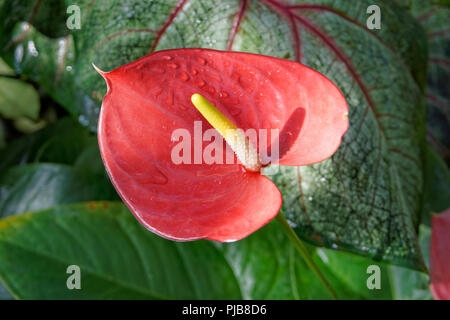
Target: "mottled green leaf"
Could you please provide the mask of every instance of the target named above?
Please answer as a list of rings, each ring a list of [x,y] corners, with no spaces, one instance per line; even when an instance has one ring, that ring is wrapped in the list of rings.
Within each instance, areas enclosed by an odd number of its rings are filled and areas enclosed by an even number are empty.
[[[350,109],[350,128],[335,156],[320,164],[299,168],[284,168],[275,180],[283,192],[285,214],[301,237],[317,244],[346,250],[419,269],[423,268],[416,232],[421,210],[422,174],[422,145],[425,135],[423,93],[426,76],[426,40],[424,32],[406,10],[387,0],[341,1],[321,0],[307,1],[290,1],[291,5],[277,0],[256,1],[180,0],[143,2],[130,0],[118,2],[85,0],[76,2],[82,12],[81,29],[73,31],[66,38],[51,39],[38,32],[32,25],[8,20],[6,38],[2,54],[18,73],[25,74],[39,83],[60,103],[83,123],[95,129],[101,99],[106,89],[103,80],[92,68],[91,62],[107,71],[143,56],[155,50],[184,47],[202,47],[252,52],[297,60],[323,73],[336,83],[347,99]],[[382,27],[379,31],[366,29],[367,7],[373,4],[379,5],[382,13]]]
[[[450,74],[450,8],[439,6],[438,1],[422,0],[416,0],[411,2],[411,11],[427,32],[429,56],[428,65],[428,85],[426,94],[427,102],[427,138],[431,145],[449,162],[450,160],[450,92],[449,88]]]

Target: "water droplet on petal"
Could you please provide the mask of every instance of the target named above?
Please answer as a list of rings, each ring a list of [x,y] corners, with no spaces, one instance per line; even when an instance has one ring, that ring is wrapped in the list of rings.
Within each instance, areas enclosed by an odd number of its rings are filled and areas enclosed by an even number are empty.
[[[200,64],[205,65],[206,65],[207,62],[206,59],[202,58],[203,57],[198,57],[197,59]]]
[[[230,113],[232,116],[236,116],[240,114],[241,113],[241,109],[235,107],[231,107],[230,109]]]
[[[173,94],[170,93],[170,95],[169,93],[166,99],[166,102],[168,106],[173,106],[174,101]]]
[[[230,99],[229,103],[232,105],[237,105],[239,103],[239,99],[235,98],[231,98],[233,99]]]
[[[189,76],[186,72],[182,71],[180,74],[179,78],[184,82],[188,81],[189,80]]]
[[[167,176],[163,174],[160,170],[155,167],[151,167],[150,172],[146,172],[146,178],[142,179],[139,179],[141,183],[149,183],[163,185],[168,183],[168,180]]]
[[[200,88],[204,87],[206,83],[202,80],[200,79],[197,83]]]
[[[199,72],[195,69],[194,68],[191,72],[192,75],[197,75],[198,73]]]
[[[229,96],[227,92],[223,91],[221,92],[220,93],[220,97],[227,98]]]
[[[235,82],[240,82],[240,75],[236,73],[234,73],[231,75],[231,79]]]
[[[169,68],[176,69],[180,66],[179,65],[175,63],[168,63],[167,65]]]
[[[168,61],[174,59],[172,57],[168,55],[165,55],[162,57],[163,59]]]

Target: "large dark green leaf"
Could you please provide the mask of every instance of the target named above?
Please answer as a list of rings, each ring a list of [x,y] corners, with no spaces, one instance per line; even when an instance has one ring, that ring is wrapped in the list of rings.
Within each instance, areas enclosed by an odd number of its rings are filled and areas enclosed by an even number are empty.
[[[91,202],[89,203],[64,206],[45,211],[12,216],[0,221],[0,276],[10,291],[18,298],[38,298],[125,299],[134,298],[157,299],[177,298],[198,299],[236,298],[257,299],[326,299],[330,297],[315,276],[308,270],[276,223],[272,223],[244,240],[228,244],[219,244],[208,241],[178,243],[160,238],[142,227],[123,204],[108,202]],[[389,297],[389,285],[384,286],[381,291],[374,292],[364,288],[367,275],[365,271],[368,261],[357,257],[347,258],[321,248],[321,261],[317,260],[342,298],[372,298]],[[66,286],[66,267],[74,264],[81,268],[81,290],[68,290]],[[332,264],[352,261],[357,276],[353,282],[351,278],[333,275],[336,269]],[[327,254],[333,254],[328,258],[323,258]]]
[[[85,171],[65,165],[55,164],[32,164],[30,165],[13,167],[0,176],[0,217],[5,217],[14,214],[19,214],[24,212],[41,210],[50,208],[58,204],[62,204],[86,201],[91,200],[112,200],[117,199],[117,195],[106,175],[92,174],[87,174]]]
[[[0,275],[7,287],[16,297],[28,299],[38,298],[42,299],[57,298],[100,299],[123,298],[127,299],[202,298],[241,298],[240,290],[231,270],[220,253],[211,243],[201,242],[182,244],[165,240],[149,232],[139,225],[126,208],[121,205],[104,202],[69,206],[43,212],[13,216],[0,221]],[[81,282],[82,290],[67,290],[66,283],[68,276],[66,270],[69,265],[78,265],[81,269]]]
[[[430,300],[432,297],[429,285],[430,280],[428,274],[405,268],[391,265],[392,266],[384,266],[387,268],[391,285],[391,290],[393,299],[404,300]],[[420,243],[426,265],[429,267],[429,250],[431,234],[431,227],[421,224],[419,230],[419,235]]]
[[[181,47],[203,47],[254,52],[289,59],[295,59],[323,73],[335,82],[345,95],[350,107],[350,128],[335,156],[321,164],[300,168],[284,168],[275,179],[284,194],[284,212],[301,237],[317,244],[346,250],[419,269],[423,268],[416,232],[421,206],[421,194],[423,182],[421,149],[425,134],[422,92],[426,76],[426,40],[424,32],[405,9],[399,7],[392,1],[291,1],[292,6],[276,0],[257,1],[181,0],[143,2],[130,0],[118,2],[85,0],[76,2],[82,11],[81,30],[72,30],[71,35],[60,39],[47,38],[30,25],[8,19],[0,29],[4,34],[3,55],[18,73],[26,74],[46,88],[52,96],[83,123],[95,129],[101,98],[106,89],[103,80],[91,67],[92,62],[107,71],[157,50]],[[382,13],[382,30],[368,30],[366,8],[373,4],[379,5]],[[5,16],[5,4],[0,11]]]

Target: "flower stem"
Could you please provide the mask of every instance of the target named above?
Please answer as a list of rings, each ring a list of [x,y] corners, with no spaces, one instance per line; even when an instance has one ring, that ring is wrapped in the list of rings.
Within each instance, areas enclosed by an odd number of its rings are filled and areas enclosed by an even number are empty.
[[[288,223],[281,212],[276,216],[276,219],[281,226],[284,232],[288,237],[294,245],[296,249],[302,257],[308,266],[316,275],[322,283],[326,289],[335,300],[339,299],[335,291],[330,284],[326,279],[312,258],[306,247]]]

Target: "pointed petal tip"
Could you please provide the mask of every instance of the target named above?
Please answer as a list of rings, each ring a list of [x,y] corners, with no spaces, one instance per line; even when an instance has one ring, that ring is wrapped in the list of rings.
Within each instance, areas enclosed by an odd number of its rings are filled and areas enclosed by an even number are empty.
[[[106,72],[103,71],[99,68],[92,62],[93,63],[91,63],[94,69],[101,75],[103,76],[101,77],[105,77],[106,73]]]

